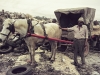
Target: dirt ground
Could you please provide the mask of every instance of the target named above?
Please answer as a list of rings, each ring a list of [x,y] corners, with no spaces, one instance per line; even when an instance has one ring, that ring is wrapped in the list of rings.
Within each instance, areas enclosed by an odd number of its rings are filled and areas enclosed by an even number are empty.
[[[80,74],[81,75],[100,75],[100,51],[93,50],[91,49],[89,53],[85,58],[86,64],[86,68],[82,69],[83,68],[76,68],[77,70]],[[70,50],[69,52],[66,53],[68,54],[66,54],[69,58],[73,59],[73,54]],[[81,57],[78,57],[79,63],[81,63],[80,58]]]
[[[41,74],[44,75],[100,75],[100,55],[99,51],[96,51],[90,50],[90,54],[89,52],[88,56],[86,56],[86,68],[84,69],[75,67],[75,66],[71,64],[73,61],[73,53],[72,51],[62,52],[57,51],[56,58],[54,63],[51,63],[48,59],[49,55],[50,57],[50,52],[45,51],[45,52],[42,50],[38,49],[37,51],[36,49],[36,53],[35,58],[37,62],[38,65],[35,67],[35,71],[33,75],[41,75]],[[27,64],[27,62],[29,59],[29,54],[16,54],[12,52],[11,53],[5,54],[0,54],[0,75],[6,75],[6,73],[8,70],[9,69],[12,67],[20,65]],[[78,57],[79,62],[80,62],[80,58]],[[37,73],[38,71],[38,74]]]

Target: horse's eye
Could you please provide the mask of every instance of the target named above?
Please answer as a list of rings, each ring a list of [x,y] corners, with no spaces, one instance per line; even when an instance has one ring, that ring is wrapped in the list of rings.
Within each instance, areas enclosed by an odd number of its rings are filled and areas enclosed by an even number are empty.
[[[8,29],[9,29],[9,27],[5,28]]]

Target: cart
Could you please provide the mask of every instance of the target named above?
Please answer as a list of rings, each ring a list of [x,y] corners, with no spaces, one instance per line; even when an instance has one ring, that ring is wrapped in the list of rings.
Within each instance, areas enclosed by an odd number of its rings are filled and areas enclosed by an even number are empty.
[[[78,20],[81,16],[82,17],[84,18],[84,22],[87,26],[89,31],[89,41],[91,38],[91,31],[93,31],[93,22],[95,15],[95,13],[96,9],[87,7],[82,7],[84,8],[77,8],[63,9],[58,9],[54,11],[56,17],[60,26],[63,28],[71,27],[78,24]],[[64,31],[63,30],[61,39],[66,40],[72,41],[72,43],[74,38],[73,31],[67,32],[69,31]],[[62,48],[64,51],[70,48],[74,49],[73,48],[73,44],[63,43],[61,43]],[[88,55],[89,51],[89,42],[91,41],[87,42],[87,46],[84,48],[85,50],[84,54],[85,56]]]

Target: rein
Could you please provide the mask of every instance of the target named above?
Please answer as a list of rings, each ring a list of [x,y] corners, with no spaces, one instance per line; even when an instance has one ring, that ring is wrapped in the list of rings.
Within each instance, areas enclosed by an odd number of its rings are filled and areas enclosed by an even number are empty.
[[[9,36],[6,34],[0,33],[1,34],[5,36]]]
[[[11,32],[11,30],[8,34],[8,35],[1,33],[0,34],[4,35],[5,37],[6,35],[6,40],[5,38],[4,43],[8,38]]]

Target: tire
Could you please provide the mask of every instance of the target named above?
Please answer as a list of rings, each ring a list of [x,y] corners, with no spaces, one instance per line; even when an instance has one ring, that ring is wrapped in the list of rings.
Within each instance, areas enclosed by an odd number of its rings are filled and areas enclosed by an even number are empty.
[[[25,49],[18,48],[14,48],[14,53],[20,53],[25,52]]]
[[[65,52],[67,47],[68,46],[62,45],[60,45],[62,46],[58,48],[58,51]]]
[[[31,67],[27,65],[20,65],[22,66],[17,66],[12,68],[7,71],[6,75],[32,75],[33,74],[32,67]]]
[[[17,53],[24,53],[29,51],[27,45],[24,44],[24,45],[19,46],[15,48],[14,47],[14,52]]]
[[[5,54],[11,52],[13,50],[11,46],[7,45],[4,45],[0,47],[0,54]]]
[[[89,52],[90,47],[89,49],[89,43],[87,41],[87,46],[84,48],[85,52],[84,51],[84,56],[87,56]]]

